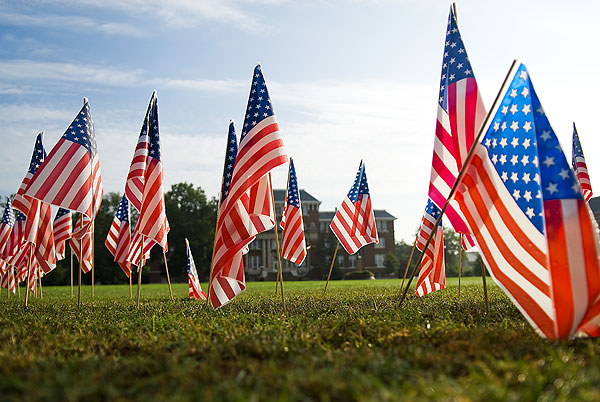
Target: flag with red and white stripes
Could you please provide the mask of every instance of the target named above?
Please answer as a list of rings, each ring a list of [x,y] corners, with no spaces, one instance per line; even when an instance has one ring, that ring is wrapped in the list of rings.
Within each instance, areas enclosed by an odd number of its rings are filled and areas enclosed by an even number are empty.
[[[0,261],[0,265],[2,265],[2,268],[0,270],[2,274],[2,279],[0,287],[4,289],[7,289],[14,294],[16,289],[15,285],[15,281],[14,268],[11,266],[7,265],[4,261]]]
[[[246,289],[242,257],[243,251],[257,234],[274,227],[273,203],[269,173],[272,169],[284,164],[288,161],[261,68],[257,66],[254,71],[254,75],[246,112],[242,134],[226,200],[221,203],[213,253],[213,262],[209,297],[214,308],[218,308],[229,302],[236,296]]]
[[[378,243],[378,237],[372,204],[368,186],[364,163],[361,161],[354,183],[346,197],[336,212],[334,217],[330,225],[331,230],[349,255],[354,254],[362,247],[371,243]]]
[[[569,338],[580,332],[597,336],[600,322],[600,286],[599,241],[590,211],[582,196],[580,187],[542,108],[524,65],[516,62],[502,91],[501,101],[491,115],[482,143],[478,144],[455,198],[459,203],[485,263],[493,278],[511,299],[538,333],[547,338]]]
[[[480,96],[477,83],[460,34],[452,6],[448,21],[441,76],[434,144],[434,148],[429,193],[430,199],[441,209],[444,205],[458,176],[467,155],[482,124],[486,114],[483,102]],[[448,219],[457,232],[469,235],[468,228],[458,207],[455,202],[451,200],[445,212]],[[474,244],[472,239],[466,238],[463,247],[468,247]]]
[[[419,297],[438,290],[444,289],[446,280],[445,273],[445,265],[443,231],[442,222],[440,221],[436,228],[435,224],[442,211],[429,199],[427,204],[418,233],[416,246],[418,250],[423,251],[427,242],[431,236],[433,236],[422,258],[419,274],[416,287],[416,293]]]
[[[88,102],[86,100],[84,105],[75,119],[39,167],[27,185],[25,194],[50,204],[81,213],[87,216],[86,220],[90,226],[97,213],[103,196],[102,183],[93,122]],[[72,237],[80,239],[89,231],[89,226],[81,228],[76,227]]]
[[[158,108],[156,91],[154,91],[151,98],[138,140],[126,182],[125,193],[129,201],[139,212],[138,218],[134,232],[139,233],[147,238],[144,242],[152,240],[166,250],[167,236],[169,226],[166,214],[163,186],[163,171],[161,159],[161,151],[159,135]]]
[[[59,208],[54,219],[53,226],[54,238],[56,253],[57,260],[61,260],[65,258],[66,250],[66,244],[67,240],[71,237],[73,227],[72,222],[72,215],[71,211],[63,208]]]
[[[189,298],[193,299],[197,299],[206,300],[207,296],[206,292],[202,291],[197,272],[195,264],[187,238],[185,238],[186,248],[187,263],[187,267],[189,290]]]
[[[0,258],[6,261],[10,265],[16,266],[16,263],[25,248],[27,243],[24,235],[26,218],[24,214],[19,211],[16,211],[16,218],[13,225],[12,230],[4,248],[1,253]]]
[[[580,142],[575,124],[573,122],[572,166],[582,190],[585,201],[588,202],[592,197],[593,193],[585,159]]]
[[[14,223],[14,219],[13,212],[10,199],[8,199],[6,204],[2,218],[0,222],[0,258],[1,260],[5,248],[6,248],[10,238]]]
[[[127,259],[131,244],[131,239],[129,213],[129,203],[126,196],[124,195],[121,200],[110,228],[105,241],[105,245],[125,274],[129,277],[131,274],[131,263]]]
[[[78,262],[80,259],[81,254],[82,268],[83,272],[87,273],[91,271],[93,265],[92,246],[92,232],[90,231],[81,239],[76,238],[72,237],[70,241],[70,246]],[[88,219],[86,215],[80,215],[76,223],[75,229],[87,226],[91,228],[87,223],[87,219]],[[83,218],[83,224],[81,223]]]
[[[290,157],[290,163],[288,185],[288,191],[286,195],[285,205],[280,225],[283,230],[281,257],[298,265],[302,265],[307,253],[301,205],[297,180],[293,159]]]

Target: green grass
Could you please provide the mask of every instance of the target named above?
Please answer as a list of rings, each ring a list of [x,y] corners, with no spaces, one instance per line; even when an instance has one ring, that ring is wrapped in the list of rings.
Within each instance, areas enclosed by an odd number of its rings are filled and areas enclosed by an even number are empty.
[[[89,299],[90,287],[83,288],[83,306],[79,308],[68,287],[44,287],[44,299],[35,298],[25,310],[22,299],[0,295],[0,400],[43,400],[136,400],[269,401],[322,400],[342,401],[431,400],[600,400],[600,346],[597,340],[547,341],[538,337],[499,288],[490,285],[490,312],[486,315],[480,278],[464,278],[460,299],[455,279],[449,279],[449,288],[420,299],[410,296],[400,308],[399,280],[331,281],[326,297],[322,297],[323,282],[290,282],[285,284],[287,315],[282,318],[280,297],[275,297],[275,283],[248,283],[248,291],[216,313],[203,302],[187,300],[187,285],[174,284],[175,301],[169,301],[168,285],[143,285],[140,310],[130,298],[127,286],[96,286],[94,300]]]

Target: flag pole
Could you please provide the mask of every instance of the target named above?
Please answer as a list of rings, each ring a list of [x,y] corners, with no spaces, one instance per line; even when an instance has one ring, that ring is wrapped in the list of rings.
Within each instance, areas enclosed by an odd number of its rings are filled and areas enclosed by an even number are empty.
[[[284,195],[284,210],[282,211],[282,220],[283,218],[283,212],[285,209],[287,205],[287,197],[289,189],[290,172],[291,170],[292,159],[290,156],[290,161],[288,165],[288,175],[287,180],[286,191]],[[279,270],[277,274],[276,285],[276,296],[278,292],[278,290],[279,272]],[[273,202],[274,200],[274,192],[273,194]],[[277,226],[277,221],[276,224]]]
[[[466,169],[473,155],[481,137],[491,118],[491,113],[495,110],[496,106],[511,75],[511,73],[517,64],[517,60],[513,60],[511,66],[495,99],[489,112],[487,113],[483,123],[480,128],[478,134],[473,143],[454,184],[437,220],[433,226],[434,227],[438,226],[447,207],[464,175]],[[402,295],[399,306],[401,306],[406,296],[417,267],[421,264],[424,254],[432,240],[433,236],[430,236],[427,241],[414,268],[412,269],[409,281]]]
[[[18,296],[19,300],[21,295],[20,292],[20,284],[18,276],[18,274],[15,279],[15,280],[17,284]],[[16,269],[15,270],[16,272]]]
[[[480,256],[481,273],[483,282],[483,285],[484,294],[486,309],[486,313],[489,313],[489,302],[487,288],[487,283],[485,269],[484,262],[483,264],[483,260]]]
[[[78,280],[78,308],[80,307],[81,303],[81,281],[83,266],[82,259],[83,255],[82,250],[83,252],[83,236],[80,240],[79,247],[79,259]],[[83,228],[83,217],[80,213],[80,227]]]
[[[274,193],[271,176],[271,172],[269,172],[269,183],[271,187],[272,197],[273,202],[272,204],[273,212],[275,219],[275,227],[274,225],[275,232],[276,248],[278,259],[278,271],[279,279],[281,287],[282,303],[283,314],[285,314],[285,302],[283,280],[282,266],[281,259],[281,255],[279,243],[277,224],[277,218],[275,208],[275,202]]]
[[[130,298],[133,298],[132,293],[132,264],[130,263],[128,263],[129,267],[129,282]]]
[[[91,271],[91,297],[94,298],[94,283],[95,263],[95,249],[94,245],[95,239],[95,225],[93,220],[92,222],[91,244],[91,260],[92,264]]]
[[[459,250],[458,269],[458,295],[460,298],[461,288],[461,267],[462,249],[463,235],[461,232],[459,240]]]
[[[26,286],[26,290],[25,307],[29,306],[28,305],[29,293],[29,280],[31,273],[31,268],[33,257],[33,248],[30,242],[29,244],[30,249],[29,252],[29,261],[27,279]]]
[[[406,266],[401,286],[400,290],[401,289],[402,290],[404,286],[404,284],[408,270],[409,267],[413,256],[414,251],[416,247],[417,241],[417,237],[416,237],[410,254],[408,262]]]
[[[325,286],[323,295],[327,294],[326,293],[326,292],[330,278],[337,254],[340,243],[338,241],[335,249],[330,268]]]
[[[39,286],[40,298],[43,299],[43,295],[42,280],[42,271],[41,267],[38,266],[38,276]]]
[[[138,276],[137,297],[137,307],[139,308],[140,303],[141,287],[141,282],[143,263],[143,259],[144,251],[143,253],[144,239],[144,235],[141,235],[140,244],[140,255],[138,269]]]
[[[173,295],[170,278],[167,261],[166,257],[166,253],[163,247],[163,254],[165,265],[167,278],[169,287],[170,295],[170,299],[173,300]]]
[[[69,240],[70,260],[70,283],[71,297],[73,297],[73,254],[72,245],[71,247],[72,240]]]

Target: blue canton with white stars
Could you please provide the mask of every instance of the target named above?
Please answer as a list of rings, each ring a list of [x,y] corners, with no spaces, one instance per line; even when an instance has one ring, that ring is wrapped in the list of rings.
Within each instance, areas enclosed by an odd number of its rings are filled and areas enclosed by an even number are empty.
[[[292,159],[290,159],[290,170],[288,186],[287,204],[295,207],[299,209],[300,208],[299,191],[297,183],[297,179],[294,165]]]
[[[347,196],[353,204],[357,202],[358,196],[364,194],[368,195],[369,193],[364,163],[361,161],[354,183]]]
[[[29,168],[28,172],[34,175],[41,164],[42,164],[46,156],[46,153],[43,146],[43,134],[39,133],[37,136],[36,141],[31,159]]]
[[[425,213],[431,216],[433,222],[438,221],[436,220],[440,217],[441,211],[441,209],[430,199],[428,199],[427,205],[425,209]],[[442,221],[440,219],[439,225],[442,225]]]
[[[448,111],[447,98],[447,89],[449,85],[465,78],[474,77],[470,62],[467,55],[457,24],[452,8],[451,8],[448,22],[441,77],[439,103],[444,110]]]
[[[16,211],[16,218],[15,222],[21,221],[25,221],[26,220],[26,216],[21,212],[17,210]]]
[[[125,195],[124,195],[121,200],[118,207],[116,214],[116,218],[122,222],[129,222],[129,204],[128,200]]]
[[[577,169],[576,163],[577,163],[576,159],[577,157],[582,158],[584,158],[584,156],[578,135],[575,124],[573,122],[573,135],[572,156],[572,162],[573,170],[576,171]]]
[[[243,128],[240,140],[240,143],[249,131],[261,121],[266,118],[274,115],[268,91],[261,69],[260,65],[256,65],[254,72],[254,76],[246,111]]]
[[[161,151],[159,135],[158,109],[156,93],[154,93],[151,101],[150,108],[150,112],[148,116],[149,142],[149,155],[161,162]]]
[[[224,165],[222,185],[221,192],[221,203],[223,203],[227,197],[229,192],[232,177],[236,159],[238,146],[234,123],[231,121],[229,125],[228,139]]]
[[[570,182],[569,186],[573,185],[574,178],[570,168],[566,165],[566,160],[540,105],[530,80],[525,66],[521,64],[514,77],[482,141],[497,172],[520,209],[540,232],[544,234],[543,200],[548,199],[548,187],[551,175],[553,180],[560,175],[562,182]],[[558,164],[558,154],[562,155],[565,165],[557,170]],[[558,189],[552,193],[559,193]]]
[[[14,223],[13,212],[10,200],[8,200],[6,204],[1,223],[5,224],[11,227],[12,227]]]
[[[63,135],[64,139],[74,142],[86,148],[92,158],[96,156],[97,152],[97,146],[95,137],[94,126],[89,105],[86,101],[84,105],[75,119]]]
[[[191,254],[191,251],[189,245],[189,241],[186,245],[187,263],[187,272],[193,276],[193,277],[197,277],[197,271],[195,265],[195,263]]]
[[[69,214],[71,210],[63,208],[59,208],[56,214],[55,219],[56,220],[57,220],[63,216]]]

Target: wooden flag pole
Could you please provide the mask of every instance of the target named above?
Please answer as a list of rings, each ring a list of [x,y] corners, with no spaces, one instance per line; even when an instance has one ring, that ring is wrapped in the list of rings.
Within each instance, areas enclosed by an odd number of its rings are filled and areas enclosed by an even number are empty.
[[[72,240],[69,240],[70,260],[70,285],[71,297],[73,297],[73,251],[71,245]]]
[[[91,271],[91,297],[94,298],[94,290],[95,270],[95,248],[94,244],[95,240],[95,225],[93,220],[92,222],[91,243],[91,260],[92,264]]]
[[[78,280],[78,308],[80,307],[81,303],[81,281],[83,266],[82,260],[83,256],[83,238],[79,239],[79,259]],[[83,228],[83,217],[80,213],[80,227]]]
[[[129,267],[129,282],[130,298],[133,298],[132,293],[132,264],[130,263],[128,263]]]
[[[143,265],[144,263],[143,259],[144,253],[143,254],[144,240],[144,235],[141,235],[140,244],[140,255],[138,269],[138,277],[137,298],[137,307],[139,308],[140,303],[141,289],[141,281]]]
[[[167,261],[166,257],[166,253],[164,249],[163,250],[163,254],[166,271],[167,278],[169,287],[170,295],[171,300],[173,300],[173,295],[170,278]]]
[[[338,241],[335,249],[330,268],[325,286],[323,295],[327,294],[326,293],[326,292],[330,278],[337,254],[340,243]]]
[[[483,261],[484,260],[480,257],[481,272],[482,276],[483,284],[484,295],[486,308],[486,313],[489,313],[489,302],[487,288],[487,284],[485,268]]]
[[[408,270],[409,267],[412,260],[413,254],[416,247],[417,241],[417,237],[416,237],[410,254],[409,259],[407,263],[403,277],[403,278],[400,290],[401,289],[402,290],[404,286],[404,284]]]
[[[285,209],[287,205],[287,197],[289,189],[290,172],[291,170],[292,159],[290,156],[290,160],[288,164],[288,174],[286,187],[286,191],[284,194],[284,210],[283,208],[282,215],[282,220],[283,218],[283,211],[285,211]],[[278,285],[280,278],[279,279],[280,274],[278,269],[276,284],[276,296],[278,292]],[[276,225],[277,227],[277,222],[276,215],[275,216]],[[274,200],[274,192],[273,194],[273,202]],[[279,251],[278,250],[278,255],[280,255]]]
[[[28,305],[29,293],[29,281],[31,273],[31,268],[33,257],[33,248],[31,242],[29,245],[30,249],[29,256],[29,261],[27,278],[26,283],[26,288],[25,307],[29,306]]]
[[[460,298],[461,288],[461,265],[462,249],[463,235],[461,232],[459,242],[459,251],[458,270],[458,295]]]
[[[510,76],[518,61],[514,60],[511,65],[511,66],[495,99],[490,110],[487,114],[480,129],[466,158],[449,195],[445,202],[440,214],[433,227],[437,227],[441,220],[450,201],[453,197],[455,192],[465,173],[466,168],[469,164],[481,137],[483,134],[491,118],[491,114],[496,108],[497,103],[498,103]],[[407,294],[416,270],[420,265],[424,255],[424,252],[428,247],[433,237],[434,236],[430,236],[427,241],[414,268],[411,272],[410,278],[399,303],[399,306],[401,306]]]
[[[271,187],[273,204],[272,202],[273,213],[275,218],[275,227],[274,225],[275,232],[276,248],[278,259],[278,271],[279,279],[281,287],[282,303],[283,314],[285,314],[285,302],[283,280],[283,276],[281,259],[281,255],[279,243],[277,223],[277,218],[275,208],[275,203],[274,192],[272,182],[271,174],[269,171],[269,183]]]
[[[18,276],[16,276],[15,281],[16,279],[18,294],[18,295],[19,300],[21,295],[20,292],[20,284]],[[16,269],[15,270],[16,272]]]
[[[43,295],[42,280],[42,271],[41,267],[38,266],[38,276],[39,284],[40,298],[43,299]]]
[[[1,284],[4,277],[4,274],[3,276],[0,269],[0,298],[1,296],[2,289]],[[8,294],[10,294],[9,286],[8,279],[7,280],[7,286]],[[7,270],[6,275],[8,275],[8,269],[10,268],[7,264]],[[9,298],[9,295],[8,296]]]

